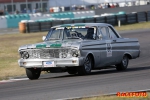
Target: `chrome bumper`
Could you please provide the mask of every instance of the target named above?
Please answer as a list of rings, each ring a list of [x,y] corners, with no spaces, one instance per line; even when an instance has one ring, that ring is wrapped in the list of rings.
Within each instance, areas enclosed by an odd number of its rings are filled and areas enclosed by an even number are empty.
[[[44,68],[44,67],[43,63],[49,61],[54,61],[55,66],[53,67],[67,67],[65,66],[70,67],[75,66],[79,66],[83,65],[83,62],[84,58],[80,58],[82,57],[78,58],[65,58],[61,59],[63,58],[48,59],[20,59],[19,58],[18,63],[20,67],[29,68],[34,68],[32,67],[40,68]]]

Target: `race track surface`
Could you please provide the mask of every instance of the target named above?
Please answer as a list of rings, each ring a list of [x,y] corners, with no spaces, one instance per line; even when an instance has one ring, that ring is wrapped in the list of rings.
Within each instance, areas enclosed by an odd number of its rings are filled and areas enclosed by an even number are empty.
[[[70,75],[67,73],[61,73],[53,74],[55,73],[50,74],[42,75],[39,80],[33,80],[35,81],[28,80],[20,81],[5,83],[0,83],[0,100],[48,100],[59,99],[77,97],[81,97],[95,95],[99,95],[113,93],[120,92],[135,91],[139,90],[150,89],[150,37],[150,30],[144,30],[140,31],[134,31],[122,32],[121,35],[122,37],[137,38],[139,39],[141,47],[141,57],[133,60],[130,60],[128,68],[126,71],[119,72],[114,69],[108,69],[95,71],[90,75],[84,76]]]

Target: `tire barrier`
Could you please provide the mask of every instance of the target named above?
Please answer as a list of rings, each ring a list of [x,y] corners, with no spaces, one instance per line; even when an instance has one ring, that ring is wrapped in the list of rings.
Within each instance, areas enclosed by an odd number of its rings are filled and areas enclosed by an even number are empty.
[[[116,25],[117,21],[116,20],[116,16],[114,15],[110,15],[112,16],[106,16],[106,23],[108,23],[112,25]]]
[[[43,20],[39,22],[28,22],[26,28],[27,26],[27,32],[34,32],[43,31],[47,31],[51,28],[50,27],[63,24],[79,23],[108,23],[114,26],[119,24],[117,23],[120,22],[122,24],[130,24],[139,22],[150,21],[150,11],[147,12],[140,12],[136,13],[124,14],[125,13],[121,14],[114,15],[104,16],[98,16],[88,17],[72,18],[57,19],[53,20]]]
[[[60,25],[63,24],[62,21],[63,20],[53,20],[52,22],[52,26]]]
[[[85,23],[95,23],[95,18],[91,17],[90,18],[86,18],[85,21]]]
[[[116,15],[116,20],[121,22],[121,24],[127,24],[127,18],[126,14],[122,14],[120,15]]]
[[[65,19],[63,20],[62,21],[63,24],[68,24],[73,23],[73,19]]]
[[[40,32],[41,31],[40,27],[40,23],[38,22],[30,22],[26,24],[27,30],[28,33],[33,32]]]
[[[146,19],[147,17],[147,21],[150,21],[150,11],[149,11],[145,14],[147,14]]]
[[[39,31],[49,31],[49,30],[52,26],[52,25],[51,21],[46,21],[48,22],[40,22],[40,28],[41,30]]]
[[[137,15],[137,21],[140,22],[145,22],[146,20],[146,12],[138,12]]]
[[[101,17],[96,17],[95,20],[96,23],[106,23],[106,17],[102,16],[103,17],[99,16]]]
[[[127,14],[127,22],[128,24],[137,23],[138,22],[137,19],[137,13],[130,13],[132,14]]]
[[[85,18],[74,18],[73,21],[75,23],[85,23]]]

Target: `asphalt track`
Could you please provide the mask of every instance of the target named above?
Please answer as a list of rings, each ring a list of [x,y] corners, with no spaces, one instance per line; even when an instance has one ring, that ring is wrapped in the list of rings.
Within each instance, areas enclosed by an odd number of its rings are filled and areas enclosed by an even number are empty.
[[[128,68],[126,71],[119,72],[114,69],[108,69],[95,71],[90,75],[84,76],[70,75],[66,73],[62,73],[42,75],[39,80],[33,80],[35,81],[27,80],[20,81],[5,83],[1,83],[0,86],[0,100],[48,100],[59,99],[77,97],[81,97],[95,95],[99,95],[112,93],[121,92],[136,91],[141,90],[150,89],[150,49],[150,30],[137,30],[135,31],[121,32],[121,36],[125,37],[134,38],[138,38],[140,42],[141,48],[141,57],[130,61]]]

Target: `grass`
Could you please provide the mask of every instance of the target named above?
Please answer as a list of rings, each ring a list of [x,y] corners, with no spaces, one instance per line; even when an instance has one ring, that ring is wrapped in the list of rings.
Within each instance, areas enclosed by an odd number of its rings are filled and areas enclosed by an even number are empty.
[[[42,32],[44,33],[28,34],[6,34],[0,35],[0,49],[1,47],[0,54],[0,80],[4,79],[8,79],[10,77],[20,76],[25,75],[25,71],[24,68],[20,68],[18,65],[17,61],[19,58],[18,50],[19,46],[27,44],[31,44],[33,43],[40,42],[42,41],[42,37],[44,34],[45,36],[47,32]]]
[[[11,34],[4,34],[0,35],[0,80],[7,79],[10,77],[13,77],[25,75],[25,71],[24,68],[20,68],[18,65],[17,60],[19,59],[18,48],[22,45],[35,43],[40,42],[42,42],[42,36],[47,34],[47,32],[40,32],[38,33],[22,34],[21,33]],[[118,30],[130,30],[141,29],[145,29],[150,27],[150,22],[144,22],[142,23],[126,25],[122,25],[121,27],[115,27],[117,31]]]
[[[139,23],[126,25],[121,25],[121,27],[115,26],[115,29],[120,31],[131,30],[135,30],[139,29],[137,30],[142,29],[149,29],[150,27],[150,22],[141,22]]]

